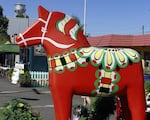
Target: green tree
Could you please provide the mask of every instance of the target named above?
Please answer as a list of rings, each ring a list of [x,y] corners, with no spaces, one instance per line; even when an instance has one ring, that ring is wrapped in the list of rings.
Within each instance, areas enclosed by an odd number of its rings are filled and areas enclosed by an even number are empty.
[[[9,20],[4,16],[3,15],[3,9],[0,5],[0,33],[7,33],[8,25]]]
[[[7,33],[8,25],[9,20],[8,20],[6,16],[3,16],[3,9],[1,5],[0,8],[0,44],[2,44],[6,42],[8,39],[9,41],[9,37]]]
[[[0,16],[3,16],[3,9],[0,5]]]

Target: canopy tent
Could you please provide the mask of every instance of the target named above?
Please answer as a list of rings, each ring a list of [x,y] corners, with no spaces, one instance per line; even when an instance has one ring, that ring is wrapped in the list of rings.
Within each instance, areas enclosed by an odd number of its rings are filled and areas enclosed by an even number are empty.
[[[13,53],[18,54],[20,51],[20,49],[18,45],[14,44],[3,44],[1,45],[0,46],[0,53]]]
[[[11,44],[10,39],[10,37],[5,33],[0,33],[0,53],[11,53],[18,54],[20,51],[19,46],[15,44]]]

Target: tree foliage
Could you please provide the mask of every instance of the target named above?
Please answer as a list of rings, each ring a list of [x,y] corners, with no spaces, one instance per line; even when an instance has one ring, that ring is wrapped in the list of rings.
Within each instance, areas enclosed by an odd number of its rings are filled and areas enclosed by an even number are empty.
[[[0,5],[0,16],[3,16],[3,9]]]
[[[9,20],[8,20],[6,16],[3,16],[3,9],[0,5],[0,33],[7,33],[8,25]]]
[[[0,44],[4,44],[5,42],[9,40],[9,37],[7,33],[8,25],[9,20],[5,17],[7,16],[3,16],[3,9],[1,5],[0,7]]]

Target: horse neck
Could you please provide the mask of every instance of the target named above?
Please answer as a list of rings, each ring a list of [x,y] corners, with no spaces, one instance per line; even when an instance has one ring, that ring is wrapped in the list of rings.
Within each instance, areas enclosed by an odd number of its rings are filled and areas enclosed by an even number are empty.
[[[76,49],[76,50],[80,48],[87,47],[89,47],[90,46],[88,42],[84,42],[81,44],[76,44],[71,47],[67,48],[59,48],[53,45],[46,41],[45,40],[43,45],[48,57],[52,57],[58,54],[59,55],[63,55],[65,53],[69,53],[71,50]]]
[[[53,29],[53,33],[49,33],[49,36],[47,36],[47,39],[44,39],[43,44],[44,47],[48,55],[49,56],[53,56],[54,54],[58,54],[62,55],[65,52],[70,52],[71,49],[76,49],[84,47],[89,47],[90,45],[87,40],[85,36],[84,36],[82,31],[80,30],[78,31],[77,40],[74,40],[66,35],[63,34],[59,32],[55,29]]]

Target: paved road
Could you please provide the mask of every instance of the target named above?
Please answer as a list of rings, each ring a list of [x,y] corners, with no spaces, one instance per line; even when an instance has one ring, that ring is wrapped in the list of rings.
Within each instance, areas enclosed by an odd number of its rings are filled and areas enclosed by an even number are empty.
[[[33,87],[27,88],[20,87],[16,85],[11,84],[11,82],[7,80],[3,79],[0,79],[0,107],[1,107],[7,102],[13,98],[18,98],[23,100],[27,102],[32,106],[33,110],[41,113],[42,119],[43,120],[55,120],[54,115],[54,109],[52,101],[51,95],[48,88],[44,87],[40,87],[34,88]],[[83,102],[80,96],[74,96],[73,100],[73,104],[80,103],[82,103]],[[35,89],[41,94],[38,94],[33,90]]]
[[[37,88],[30,87],[26,88],[17,86],[18,85],[11,84],[11,82],[5,79],[0,79],[0,107],[1,107],[7,102],[13,98],[18,98],[27,102],[31,105],[34,111],[40,112],[41,116],[42,116],[42,120],[55,120],[54,113],[54,109],[52,101],[51,94],[49,90],[49,88],[45,87],[35,87]],[[74,96],[73,99],[73,104],[79,104],[83,103],[83,98],[82,100],[81,96]],[[111,120],[115,120],[115,118],[116,117],[112,116],[108,119]],[[35,92],[35,88],[39,93],[41,94],[37,94],[37,92]]]

